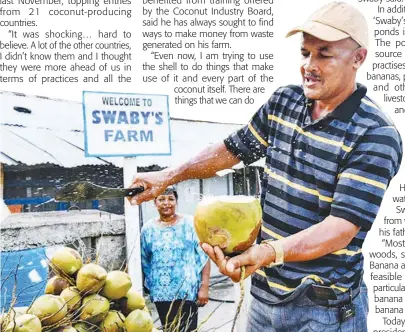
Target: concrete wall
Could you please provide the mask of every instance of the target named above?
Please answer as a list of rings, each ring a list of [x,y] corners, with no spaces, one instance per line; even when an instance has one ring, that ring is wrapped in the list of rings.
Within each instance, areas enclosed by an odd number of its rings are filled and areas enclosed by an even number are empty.
[[[8,216],[1,224],[1,232],[0,251],[13,251],[41,247],[47,247],[47,257],[59,246],[68,245],[78,249],[85,259],[94,259],[98,256],[98,263],[108,270],[119,269],[125,262],[126,253],[125,242],[125,225],[124,216],[121,216],[95,210],[83,210],[81,211],[44,212],[16,214]]]

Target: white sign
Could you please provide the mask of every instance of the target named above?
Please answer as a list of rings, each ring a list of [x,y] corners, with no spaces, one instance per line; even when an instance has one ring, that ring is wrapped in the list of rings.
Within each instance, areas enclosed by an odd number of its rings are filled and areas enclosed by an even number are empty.
[[[116,93],[84,91],[83,96],[84,131],[85,135],[85,156],[102,157],[130,157],[144,155],[171,155],[170,127],[170,120],[168,102],[168,95],[153,95],[122,93]]]

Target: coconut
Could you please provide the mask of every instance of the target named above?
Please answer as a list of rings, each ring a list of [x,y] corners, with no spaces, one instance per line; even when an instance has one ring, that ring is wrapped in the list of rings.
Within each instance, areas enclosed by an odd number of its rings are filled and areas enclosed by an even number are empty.
[[[127,315],[134,310],[138,309],[142,309],[145,308],[145,300],[142,295],[133,288],[131,288],[127,293],[125,297],[121,299],[120,298],[119,304],[121,311],[126,315]]]
[[[80,292],[87,294],[92,294],[98,292],[104,285],[106,280],[107,274],[105,269],[98,265],[93,263],[89,263],[84,265],[79,271],[76,278],[76,285]]]
[[[91,323],[96,324],[100,323],[106,316],[110,308],[110,304],[108,300],[104,297],[97,294],[91,294],[93,295],[86,296],[83,300],[82,311],[79,319],[85,320]]]
[[[4,321],[5,323],[7,316],[7,314],[5,313],[1,314],[0,315],[0,328],[1,332],[3,330],[2,327]]]
[[[84,322],[80,322],[73,325],[77,332],[92,332],[99,331],[99,330],[98,326],[90,323]]]
[[[77,332],[77,330],[72,326],[64,326],[60,327],[57,328],[53,329],[52,328],[52,332]]]
[[[67,306],[65,301],[62,297],[54,295],[48,294],[41,296],[35,300],[30,308],[27,313],[35,315],[40,319],[43,325],[50,325],[55,323],[59,321],[65,317],[67,313]]]
[[[0,315],[0,325],[7,320],[9,321],[13,321],[16,318],[24,314],[27,314],[28,307],[26,306],[22,307],[12,307],[8,313],[4,313]]]
[[[81,304],[81,296],[80,291],[76,288],[78,287],[69,287],[65,289],[64,289],[60,295],[65,301],[67,303],[68,311],[71,311],[79,309]]]
[[[125,317],[123,314],[117,311],[109,311],[108,313],[100,325],[101,331],[106,332],[121,332],[125,331],[124,325]]]
[[[6,313],[2,313],[4,314],[0,314],[0,331],[3,331],[8,323],[9,322],[12,320],[14,320],[14,318],[8,319],[9,315]]]
[[[223,250],[226,255],[239,253],[249,248],[255,240],[260,230],[262,213],[259,201],[255,198],[247,196],[219,196],[215,197],[205,197],[197,206],[194,217],[194,223],[196,232],[200,241],[214,246],[218,246]]]
[[[4,330],[6,326],[2,326],[3,324],[6,325],[12,321],[16,320],[14,319],[24,314],[27,314],[28,307],[24,306],[25,307],[13,307],[9,309],[11,310],[7,313],[0,314],[0,331],[2,331]]]
[[[36,316],[31,314],[23,314],[20,316],[15,318],[15,320],[12,320],[5,329],[4,332],[40,332],[42,331],[42,327],[40,319]]]
[[[48,280],[48,281],[46,285],[45,292],[47,294],[59,295],[66,288],[70,286],[69,282],[65,279],[59,276],[55,276]]]
[[[15,317],[18,317],[24,314],[27,314],[27,311],[29,307],[27,306],[23,306],[25,307],[13,307],[11,310],[11,312],[15,312]]]
[[[54,253],[51,259],[52,264],[57,268],[55,272],[59,272],[58,270],[68,275],[72,275],[80,269],[82,265],[82,258],[77,251],[73,249],[68,247],[63,247],[65,248],[59,250]]]
[[[120,271],[110,271],[107,275],[105,284],[102,290],[101,294],[111,300],[116,300],[121,298],[125,296],[131,287],[132,283],[130,277],[127,273]]]
[[[127,332],[151,332],[153,328],[153,321],[150,315],[144,311],[139,309],[131,312],[125,320],[125,327]]]

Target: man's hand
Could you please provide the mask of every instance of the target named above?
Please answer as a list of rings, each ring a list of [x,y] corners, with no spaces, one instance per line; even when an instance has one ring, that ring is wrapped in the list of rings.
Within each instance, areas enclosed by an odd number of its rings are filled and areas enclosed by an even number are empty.
[[[230,277],[233,282],[239,282],[241,277],[241,266],[245,266],[245,279],[261,267],[269,264],[275,260],[275,253],[273,249],[268,246],[254,245],[244,252],[243,253],[232,258],[226,257],[221,249],[217,246],[213,247],[206,243],[202,243],[202,247],[205,252],[214,262],[218,267],[221,273]]]
[[[198,295],[197,305],[200,306],[204,306],[208,303],[208,299],[209,289],[208,285],[202,285],[199,290]]]
[[[130,188],[143,186],[145,191],[129,199],[132,205],[138,205],[143,202],[151,200],[162,194],[167,187],[171,185],[170,180],[170,176],[168,171],[164,170],[165,171],[143,173],[139,173],[134,177],[132,185],[131,184]]]
[[[143,186],[146,191],[130,199],[131,204],[138,205],[146,201],[151,200],[162,194],[169,185],[192,179],[204,179],[214,177],[218,171],[231,168],[241,161],[231,152],[230,152],[222,141],[204,149],[198,154],[185,163],[173,168],[164,170],[159,172],[141,173],[137,174],[134,179],[131,187]]]

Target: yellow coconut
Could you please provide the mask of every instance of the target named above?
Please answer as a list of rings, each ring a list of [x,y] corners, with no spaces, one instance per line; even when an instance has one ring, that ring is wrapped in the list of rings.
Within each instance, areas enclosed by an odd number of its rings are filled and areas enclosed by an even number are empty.
[[[121,332],[125,331],[124,325],[125,317],[123,314],[117,311],[109,311],[108,313],[102,322],[100,326],[101,331],[106,332]]]
[[[7,316],[7,314],[3,313],[4,314],[0,314],[0,328],[1,332],[3,329],[2,326],[4,321],[5,323]]]
[[[55,323],[59,321],[65,317],[67,313],[67,306],[65,301],[62,297],[54,295],[46,294],[36,299],[28,311],[29,315],[30,314],[36,315],[41,321],[43,325],[50,325]]]
[[[12,307],[8,313],[4,313],[0,315],[0,325],[7,320],[8,320],[8,322],[12,321],[16,318],[24,314],[27,314],[28,307],[26,306],[22,307]]]
[[[196,232],[200,241],[215,246],[219,246],[227,255],[244,251],[250,247],[256,239],[261,227],[262,210],[259,202],[256,198],[247,196],[219,196],[215,197],[205,197],[197,206],[194,218],[194,223]]]
[[[0,314],[0,331],[3,331],[8,323],[9,322],[15,318],[9,318],[9,315],[6,313],[2,313],[4,314]],[[4,327],[3,325],[4,323]]]
[[[72,326],[62,326],[64,327],[60,327],[53,329],[52,328],[52,332],[77,332],[77,330]]]
[[[45,292],[47,294],[60,295],[62,291],[66,288],[70,286],[69,282],[67,280],[62,277],[58,276],[53,276],[55,277],[50,278],[47,283],[46,285]]]
[[[145,300],[142,295],[133,288],[131,288],[127,293],[125,297],[121,298],[119,301],[119,306],[124,315],[127,315],[134,310],[139,309],[143,309],[145,306]]]
[[[5,329],[4,332],[40,332],[42,331],[42,327],[40,319],[36,316],[31,314],[24,314],[20,316],[15,318],[15,320],[11,321]]]
[[[24,314],[27,314],[27,311],[29,307],[27,306],[23,306],[25,307],[13,307],[11,311],[12,312],[14,312],[16,317],[18,317]]]
[[[153,321],[150,315],[144,311],[142,310],[134,310],[129,314],[125,320],[125,327],[127,332],[151,332],[153,328]]]
[[[145,300],[141,293],[137,292],[135,289],[131,288],[128,292],[126,296],[128,300],[127,303],[128,309],[131,311],[144,308],[146,304],[145,301]]]
[[[65,301],[68,307],[68,311],[71,311],[79,309],[81,304],[81,296],[80,291],[76,288],[78,287],[69,287],[65,289],[64,289],[60,295]]]
[[[80,269],[82,265],[82,258],[77,251],[73,249],[68,247],[64,247],[64,248],[57,251],[53,255],[51,259],[52,264],[57,268],[55,272],[59,272],[59,270],[68,275],[72,275]]]
[[[98,331],[100,330],[98,326],[90,323],[84,322],[80,322],[73,325],[77,332],[93,332]]]
[[[93,294],[99,291],[104,285],[107,277],[107,273],[105,269],[98,265],[93,263],[89,263],[84,265],[79,271],[76,278],[76,285],[80,292],[87,294]]]
[[[116,300],[124,297],[132,286],[132,283],[130,277],[127,273],[120,271],[112,271],[107,274],[105,285],[102,290],[102,295],[106,297],[111,300]]]
[[[87,296],[83,299],[81,312],[80,319],[85,320],[93,324],[97,324],[101,322],[106,316],[110,308],[110,304],[108,300],[104,297],[97,294],[94,294]]]
[[[5,330],[6,326],[7,325],[16,318],[22,315],[27,313],[28,307],[12,307],[8,313],[6,313],[0,314],[0,331],[1,331]]]

